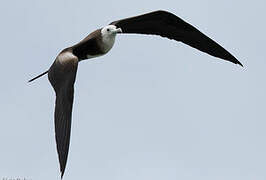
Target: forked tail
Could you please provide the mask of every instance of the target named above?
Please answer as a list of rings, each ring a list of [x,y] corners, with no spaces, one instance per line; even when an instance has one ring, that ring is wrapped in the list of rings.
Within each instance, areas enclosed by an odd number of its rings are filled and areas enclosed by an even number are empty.
[[[49,70],[46,71],[39,75],[28,81],[29,82],[31,82],[40,77],[48,73]]]

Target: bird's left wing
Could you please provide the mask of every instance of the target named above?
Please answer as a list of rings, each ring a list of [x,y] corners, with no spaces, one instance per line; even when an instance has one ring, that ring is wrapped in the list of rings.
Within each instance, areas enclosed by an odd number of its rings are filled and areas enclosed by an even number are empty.
[[[63,177],[66,165],[68,155],[70,139],[71,129],[71,121],[73,100],[74,86],[76,75],[78,64],[78,59],[74,55],[69,52],[64,52],[59,54],[59,55],[49,70],[48,74],[49,80],[55,91],[56,95],[56,99],[54,116],[55,130],[57,149],[60,165],[61,174],[61,178]]]
[[[197,29],[180,18],[170,12],[164,11],[159,10],[145,14],[116,21],[112,22],[111,24],[116,26],[122,29],[122,33],[130,33],[145,34],[158,35],[179,41],[180,41],[192,47],[216,57],[232,62],[236,64],[242,65],[237,59],[221,46],[217,43],[202,33]]]

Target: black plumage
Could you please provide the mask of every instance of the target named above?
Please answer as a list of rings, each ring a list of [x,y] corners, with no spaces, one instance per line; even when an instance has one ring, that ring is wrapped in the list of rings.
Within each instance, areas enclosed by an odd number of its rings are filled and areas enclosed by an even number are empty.
[[[69,149],[71,129],[72,110],[74,93],[74,83],[76,78],[76,74],[78,65],[78,59],[74,56],[68,59],[63,65],[59,61],[55,61],[48,71],[48,76],[49,80],[55,91],[56,97],[54,117],[55,130],[55,134],[58,156],[60,164],[61,178],[62,178],[65,170]],[[67,52],[62,52],[65,53]]]
[[[114,25],[122,29],[123,33],[148,34],[153,35],[157,35],[178,41],[180,41],[188,45],[211,55],[234,63],[243,66],[237,59],[221,46],[211,39],[202,33],[197,29],[180,18],[173,14],[165,11],[156,11],[138,16],[128,18],[112,22],[111,25]]]
[[[73,101],[74,91],[74,85],[79,61],[86,59],[92,58],[106,54],[113,46],[115,36],[118,32],[124,34],[128,33],[157,35],[178,41],[180,41],[188,45],[211,55],[231,62],[243,66],[237,59],[221,46],[192,26],[173,14],[165,11],[155,11],[153,12],[113,22],[108,26],[90,33],[87,37],[77,44],[63,50],[57,57],[49,70],[30,80],[30,82],[48,73],[49,80],[55,91],[56,97],[54,118],[57,149],[60,164],[61,178],[62,178],[64,174],[68,156],[71,130],[71,121]]]

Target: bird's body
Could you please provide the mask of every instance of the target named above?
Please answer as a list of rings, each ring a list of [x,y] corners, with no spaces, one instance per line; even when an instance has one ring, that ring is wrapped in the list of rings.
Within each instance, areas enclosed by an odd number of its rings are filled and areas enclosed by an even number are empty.
[[[79,62],[83,60],[97,57],[108,53],[114,44],[117,33],[132,33],[157,35],[178,41],[180,41],[188,45],[211,55],[243,66],[238,60],[221,46],[191,25],[187,23],[173,14],[165,11],[155,11],[153,12],[113,22],[109,25],[93,32],[77,44],[67,48],[60,52],[60,53],[56,58],[49,70],[34,78],[30,82],[38,78],[47,73],[49,80],[55,91],[56,95],[55,112],[54,116],[55,122],[55,129],[57,149],[60,163],[61,177],[63,177],[66,165],[69,147],[71,127],[71,118],[73,101],[74,85]]]
[[[104,50],[101,35],[101,31],[102,30],[98,29],[87,36],[87,37],[77,44],[71,47],[73,49],[73,53],[80,59],[78,60],[83,60],[88,59],[102,55],[105,53]]]
[[[110,51],[114,44],[115,40],[116,33],[113,33],[109,35],[105,30],[110,29],[116,30],[114,26],[112,25],[108,25],[110,26],[100,29],[99,29],[91,33],[85,38],[82,41],[75,45],[65,49],[59,54],[56,60],[57,61],[58,60],[61,62],[64,58],[68,59],[72,58],[69,56],[74,56],[79,59],[77,60],[79,61],[93,58],[104,55],[105,54]]]

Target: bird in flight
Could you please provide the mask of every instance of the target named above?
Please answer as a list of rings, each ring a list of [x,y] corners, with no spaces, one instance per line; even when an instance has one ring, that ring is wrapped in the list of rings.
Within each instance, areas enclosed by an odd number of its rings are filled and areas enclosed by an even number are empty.
[[[160,10],[141,15],[115,21],[106,26],[91,33],[88,36],[78,43],[61,51],[49,69],[49,70],[28,81],[30,82],[48,73],[48,78],[55,92],[56,96],[54,117],[55,129],[55,135],[58,155],[60,164],[61,178],[63,178],[68,156],[71,130],[71,121],[73,100],[74,90],[74,86],[78,65],[80,61],[97,57],[106,54],[113,47],[115,40],[117,34],[128,34],[126,33],[153,35],[159,35],[166,38],[182,42],[190,46],[215,57],[243,66],[236,58],[221,46],[194,27],[170,12]]]

